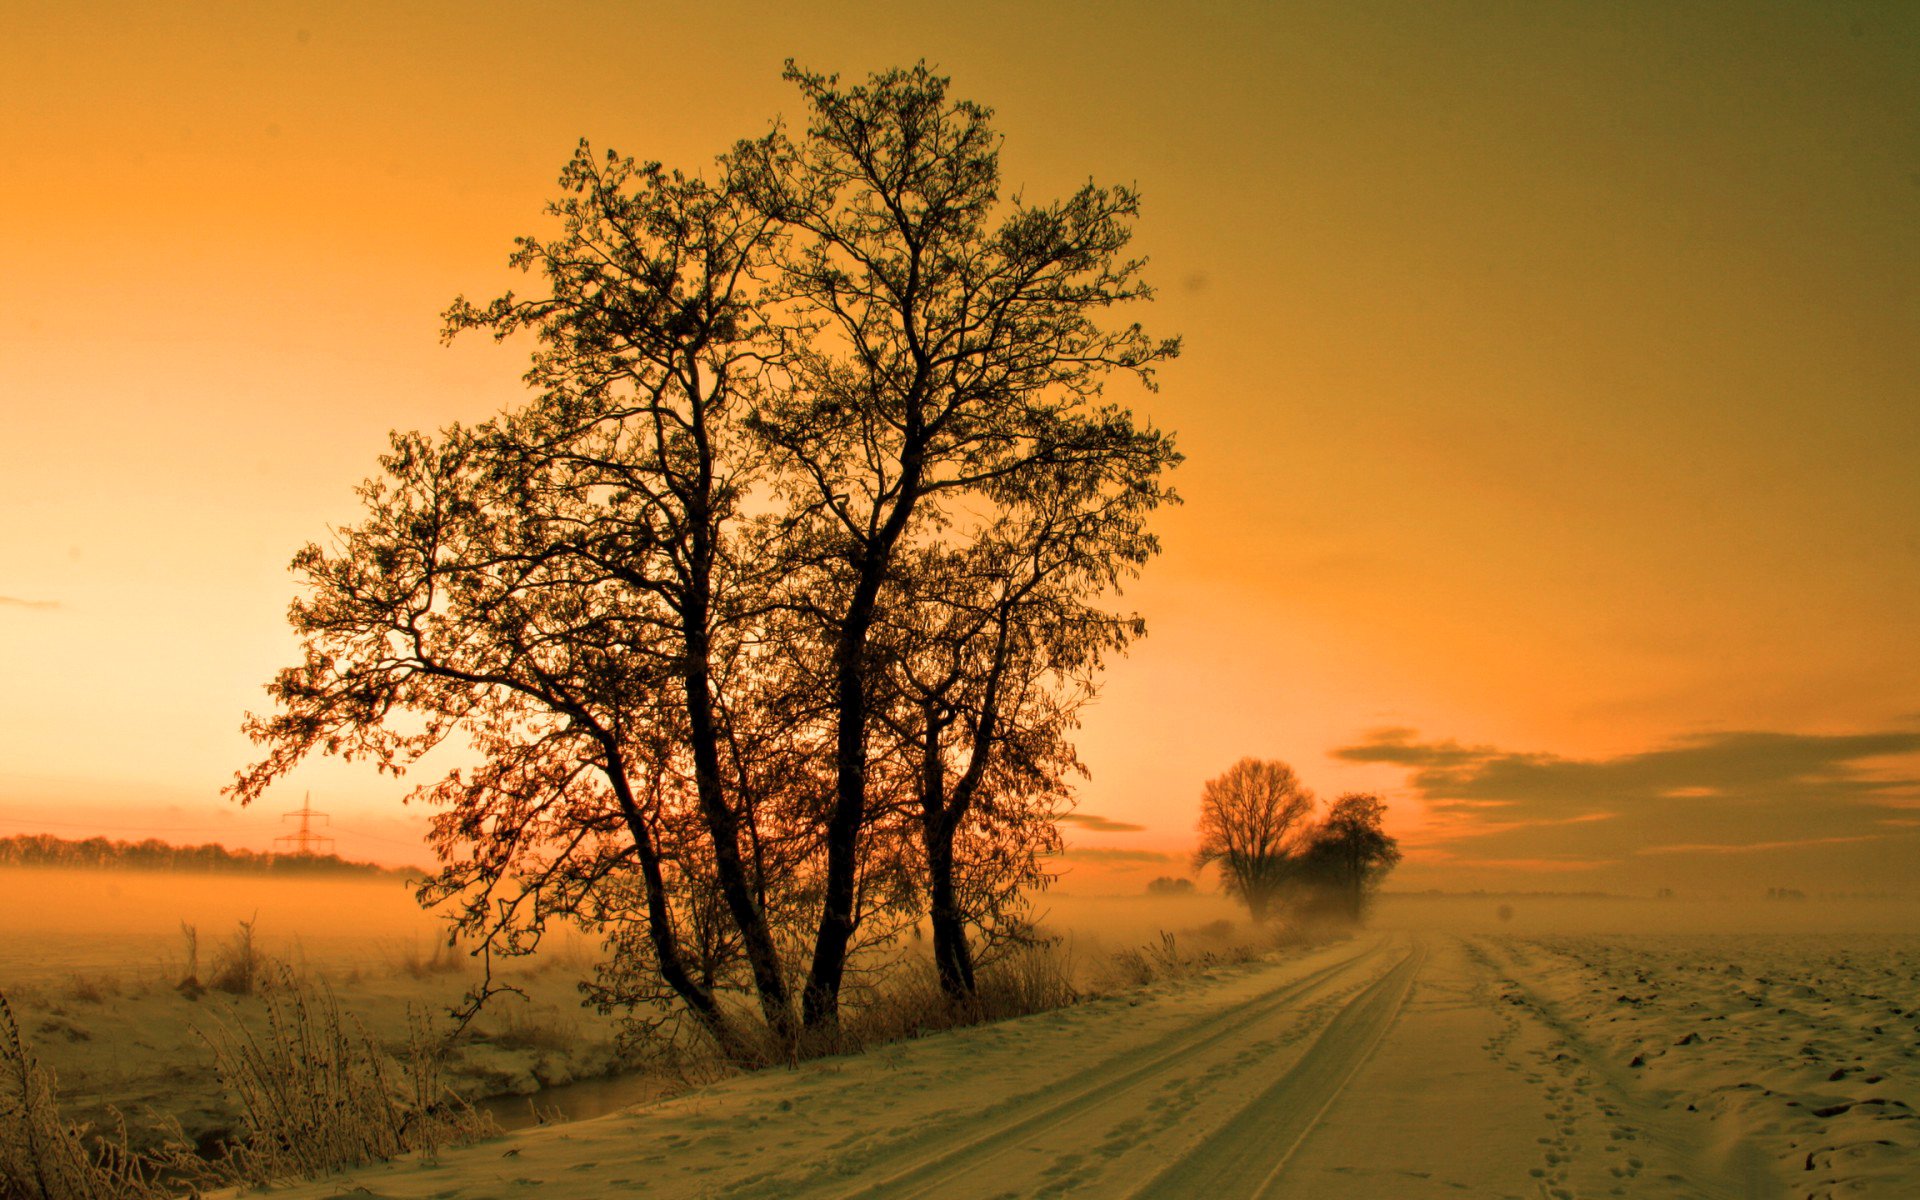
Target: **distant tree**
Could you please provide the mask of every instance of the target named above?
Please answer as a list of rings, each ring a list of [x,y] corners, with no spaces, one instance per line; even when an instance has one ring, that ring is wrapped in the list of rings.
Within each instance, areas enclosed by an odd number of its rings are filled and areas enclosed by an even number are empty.
[[[1193,880],[1183,877],[1160,876],[1149,882],[1146,889],[1149,894],[1164,896],[1193,894],[1196,890]]]
[[[1215,863],[1220,867],[1226,890],[1246,904],[1255,922],[1266,919],[1297,870],[1297,858],[1314,798],[1286,763],[1246,758],[1203,786],[1200,845],[1195,857],[1196,870]]]
[[[335,855],[279,855],[212,844],[177,846],[152,838],[135,843],[95,837],[83,841],[63,839],[49,835],[20,835],[0,838],[0,867],[74,867],[166,871],[386,875],[403,878],[420,873],[408,868],[387,868],[371,863],[347,861]]]
[[[1359,921],[1370,893],[1402,857],[1396,840],[1383,830],[1385,804],[1378,795],[1350,791],[1333,800],[1322,820],[1307,832],[1301,855],[1305,875],[1323,892],[1329,908],[1348,920]]]

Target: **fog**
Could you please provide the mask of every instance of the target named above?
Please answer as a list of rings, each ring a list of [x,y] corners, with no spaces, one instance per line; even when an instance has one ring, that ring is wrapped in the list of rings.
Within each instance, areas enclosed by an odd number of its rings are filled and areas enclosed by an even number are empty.
[[[445,933],[441,917],[416,905],[411,886],[401,879],[318,878],[22,868],[0,871],[0,911],[10,915],[0,932],[0,986],[84,975],[172,972],[185,957],[181,923],[197,926],[203,960],[245,920],[253,920],[260,948],[276,958],[328,970],[376,966],[429,947]],[[1376,899],[1369,921],[1376,928],[1517,936],[1598,933],[1920,933],[1920,902],[1904,899],[1822,898],[1768,899],[1760,891],[1750,896],[1666,899],[1562,895],[1392,894]],[[1063,890],[1039,895],[1033,912],[1043,933],[1056,936],[1076,958],[1091,959],[1173,935],[1181,947],[1199,949],[1260,939],[1241,907],[1217,892],[1178,896],[1082,894]],[[576,947],[585,935],[561,934],[558,939]]]
[[[245,921],[253,921],[259,948],[275,958],[328,969],[368,965],[429,944],[442,933],[438,918],[418,908],[407,881],[396,878],[285,878],[259,875],[17,868],[0,871],[0,911],[10,915],[0,930],[0,985],[60,979],[70,975],[129,975],[174,970],[185,958],[182,923],[197,927],[202,962]]]

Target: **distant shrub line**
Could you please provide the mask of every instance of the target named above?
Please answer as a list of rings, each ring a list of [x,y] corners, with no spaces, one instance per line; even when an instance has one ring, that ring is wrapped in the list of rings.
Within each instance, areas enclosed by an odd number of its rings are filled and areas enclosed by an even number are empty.
[[[214,843],[180,847],[155,839],[130,842],[98,837],[76,840],[46,835],[20,835],[0,838],[0,867],[54,867],[285,874],[339,874],[399,878],[420,873],[408,868],[390,868],[371,863],[344,860],[336,855],[280,855],[243,849],[233,849]]]

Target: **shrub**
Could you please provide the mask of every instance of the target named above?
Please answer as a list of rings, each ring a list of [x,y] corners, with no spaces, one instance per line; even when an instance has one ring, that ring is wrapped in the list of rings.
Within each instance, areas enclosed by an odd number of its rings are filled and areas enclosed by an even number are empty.
[[[429,955],[422,956],[417,944],[410,944],[401,952],[398,963],[398,971],[414,979],[421,979],[460,971],[463,967],[465,956],[456,947],[446,940],[436,940]]]
[[[183,921],[180,925],[185,947],[185,967],[175,989],[190,999],[198,999],[206,990],[199,977],[198,935],[196,926]]]
[[[397,1079],[387,1057],[362,1029],[349,1030],[330,991],[304,986],[283,966],[260,991],[265,1005],[265,1029],[257,1035],[236,1024],[210,1037],[223,1085],[242,1116],[242,1137],[230,1160],[236,1176],[254,1183],[291,1175],[317,1176],[418,1150],[430,1158],[443,1145],[469,1141],[495,1132],[491,1121],[454,1096],[441,1079],[442,1045],[417,1015],[412,1022],[406,1060]]]
[[[240,921],[236,933],[216,951],[213,962],[213,972],[210,984],[213,988],[236,996],[253,994],[266,966],[266,960],[256,946],[254,934],[257,914],[254,918]]]
[[[96,1132],[86,1125],[67,1122],[59,1113],[56,1084],[52,1074],[37,1063],[23,1037],[5,993],[0,993],[0,1200],[159,1200],[190,1184],[180,1169],[192,1170],[183,1138],[171,1137],[161,1151],[141,1156],[129,1149],[124,1124],[118,1124],[112,1135]]]

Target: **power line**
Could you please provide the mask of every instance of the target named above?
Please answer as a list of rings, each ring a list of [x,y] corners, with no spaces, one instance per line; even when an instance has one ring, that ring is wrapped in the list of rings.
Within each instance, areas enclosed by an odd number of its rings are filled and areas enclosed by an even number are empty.
[[[32,832],[41,829],[89,829],[102,837],[107,837],[101,830],[106,828],[102,822],[44,822],[23,816],[0,816],[0,826]],[[131,824],[119,827],[119,831],[135,833],[227,833],[228,837],[247,834],[251,830],[232,826],[149,826],[145,824]],[[424,835],[415,841],[382,835],[328,822],[328,826],[368,841],[381,841],[397,847],[413,847],[427,844]],[[288,812],[287,816],[298,816],[298,812]]]
[[[180,832],[231,833],[238,832],[231,826],[164,826],[143,824],[108,826],[93,822],[68,822],[6,817],[0,817],[0,824],[32,829],[47,828],[56,828],[86,830],[98,833],[109,832]]]

